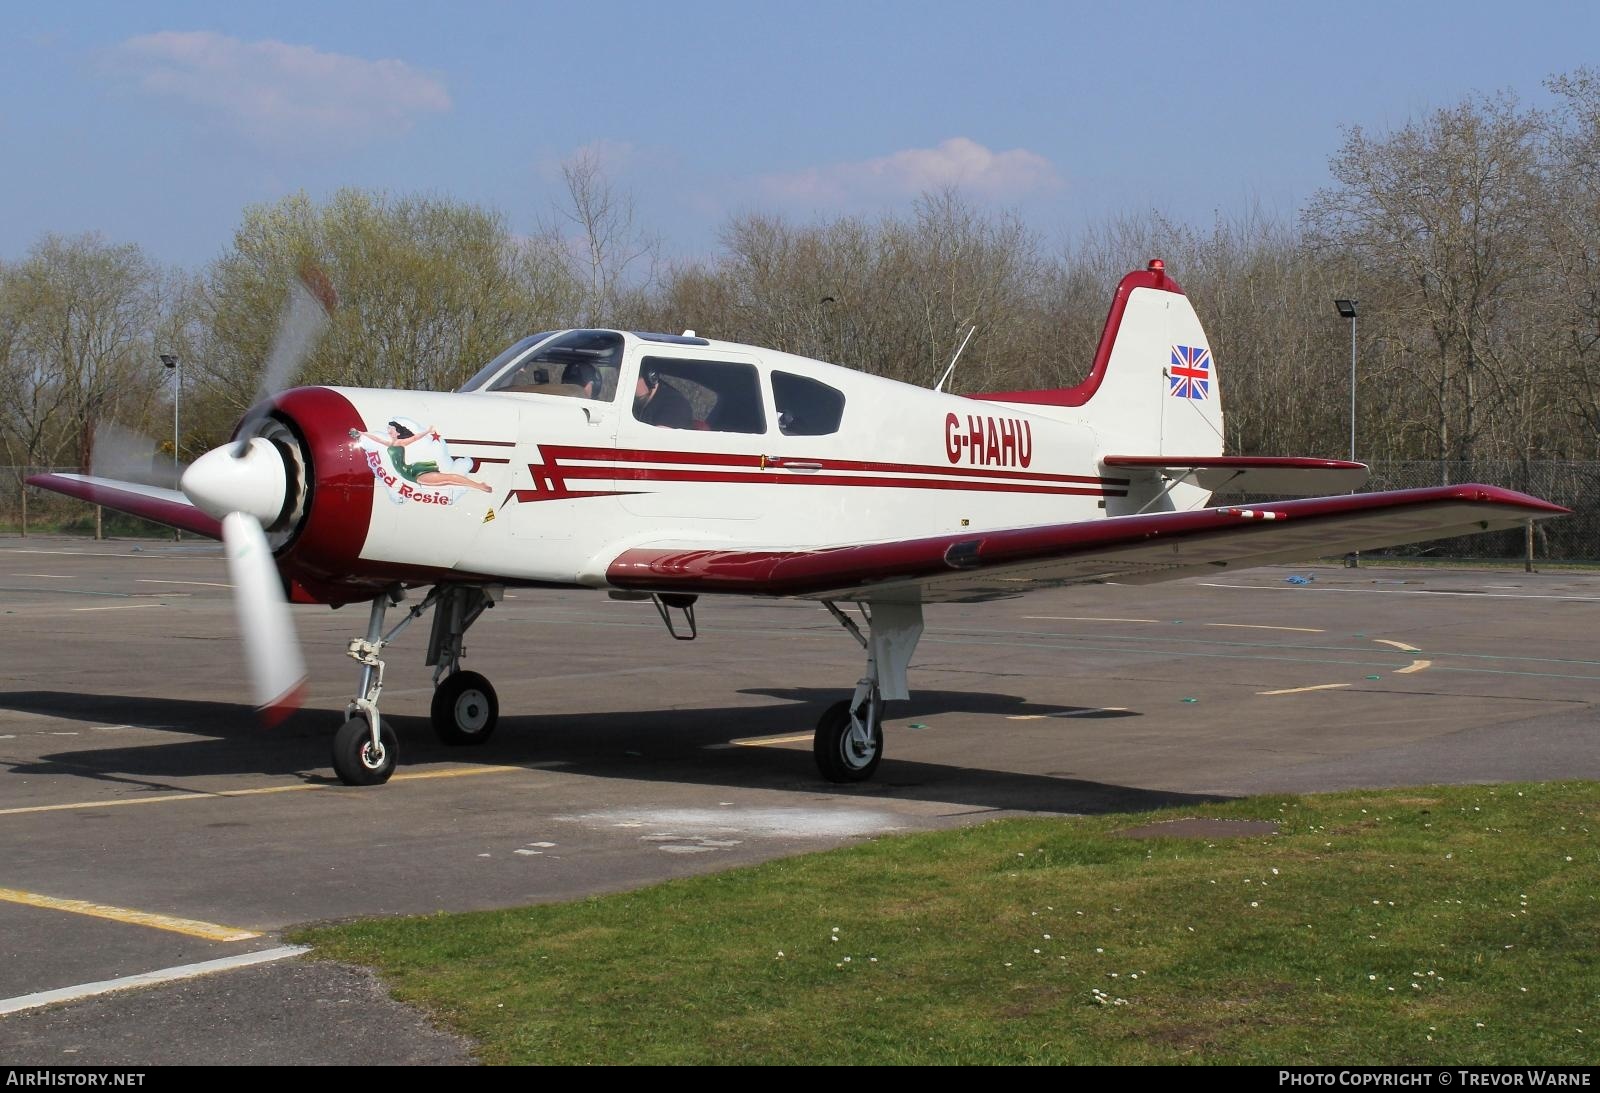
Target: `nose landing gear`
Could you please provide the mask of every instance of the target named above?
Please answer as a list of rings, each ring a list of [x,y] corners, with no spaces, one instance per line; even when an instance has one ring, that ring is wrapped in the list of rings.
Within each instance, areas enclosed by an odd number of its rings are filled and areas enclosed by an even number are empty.
[[[383,687],[384,662],[379,654],[400,632],[432,607],[436,607],[426,663],[434,667],[435,693],[430,716],[440,741],[453,745],[482,744],[492,735],[498,720],[498,699],[490,682],[479,673],[459,670],[465,651],[463,636],[474,621],[501,597],[501,586],[437,585],[386,634],[383,629],[386,610],[404,600],[404,590],[397,585],[372,600],[366,637],[351,639],[346,653],[362,666],[358,693],[346,707],[346,721],[335,734],[332,765],[341,782],[351,786],[383,785],[395,771],[398,753],[396,733],[381,717],[377,704]]]

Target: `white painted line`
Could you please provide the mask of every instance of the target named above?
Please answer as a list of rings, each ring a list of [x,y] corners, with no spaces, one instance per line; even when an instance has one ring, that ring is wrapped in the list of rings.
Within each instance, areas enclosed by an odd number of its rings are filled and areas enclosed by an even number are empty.
[[[1277,631],[1287,631],[1311,633],[1326,633],[1324,629],[1287,626],[1280,626],[1260,624],[1205,623],[1204,625],[1213,627],[1259,629]]]
[[[37,573],[18,573],[17,576],[50,579],[74,579],[69,575],[60,575]]]
[[[1335,593],[1388,594],[1435,596],[1460,596],[1478,599],[1505,598],[1600,603],[1600,597],[1578,596],[1518,594],[1444,590],[1364,589],[1324,587],[1261,585],[1239,585],[1200,581],[1199,586],[1235,590],[1260,590]]]
[[[1408,667],[1396,670],[1396,674],[1410,674],[1422,671],[1432,666],[1432,661],[1424,659],[1416,659]]]
[[[1044,616],[1023,616],[1026,620],[1049,621],[1081,621],[1154,624],[1161,620],[1142,618],[1088,617]]]
[[[0,553],[60,556],[81,556],[114,560],[143,561],[191,561],[194,554],[188,553],[182,555],[155,553],[146,554],[141,550],[142,557],[136,557],[130,553],[121,553],[93,551],[54,550],[9,548],[1,551]],[[220,553],[221,547],[213,541],[204,544],[213,548],[211,554]]]
[[[157,579],[136,579],[136,583],[151,583],[165,585],[180,585],[210,587],[225,589],[231,589],[233,585],[226,583],[195,581],[163,580]]]
[[[81,612],[145,608],[157,608],[166,606],[165,604],[155,603],[143,603],[141,604],[122,605],[99,607],[90,607],[71,609],[75,612]]]
[[[1287,689],[1257,692],[1258,695],[1264,695],[1268,696],[1277,695],[1295,694],[1308,692],[1347,688],[1353,685],[1346,683],[1335,683],[1331,684],[1318,685]]]
[[[252,953],[164,969],[116,979],[94,982],[0,1000],[0,1015],[8,1014],[55,1004],[81,1000],[123,990],[200,977],[206,975],[296,957],[310,950],[306,946],[282,946]]]
[[[1416,653],[1421,650],[1407,643],[1386,639],[1371,639],[1377,643],[1388,645],[1403,652],[1410,653]]]

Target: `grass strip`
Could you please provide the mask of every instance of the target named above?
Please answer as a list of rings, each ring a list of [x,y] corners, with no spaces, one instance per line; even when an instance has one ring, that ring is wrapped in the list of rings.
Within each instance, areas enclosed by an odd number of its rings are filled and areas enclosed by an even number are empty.
[[[1007,821],[946,832],[895,837],[610,896],[505,911],[356,922],[299,932],[320,956],[376,966],[396,994],[474,1040],[488,1063],[1265,1064],[1591,1064],[1600,1053],[1600,853],[1595,834],[1600,784],[1573,782],[1260,797],[1173,812]],[[1127,838],[1119,830],[1182,816],[1275,821],[1280,833],[1239,838]]]

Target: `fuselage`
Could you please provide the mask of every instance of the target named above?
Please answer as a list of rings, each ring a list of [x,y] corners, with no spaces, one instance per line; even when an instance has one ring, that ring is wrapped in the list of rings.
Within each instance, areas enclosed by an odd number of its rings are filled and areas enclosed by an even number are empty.
[[[337,552],[361,559],[351,572],[415,569],[524,582],[605,587],[606,565],[624,549],[681,542],[762,550],[800,550],[1091,519],[1126,511],[1129,479],[1102,471],[1103,447],[1083,408],[1040,415],[1025,407],[946,394],[771,350],[704,339],[574,330],[520,343],[456,393],[338,388],[298,389],[279,397],[278,410],[308,440],[312,514],[301,534],[342,537]],[[279,555],[290,573],[297,558],[331,554],[291,542]],[[318,579],[340,579],[323,565]]]

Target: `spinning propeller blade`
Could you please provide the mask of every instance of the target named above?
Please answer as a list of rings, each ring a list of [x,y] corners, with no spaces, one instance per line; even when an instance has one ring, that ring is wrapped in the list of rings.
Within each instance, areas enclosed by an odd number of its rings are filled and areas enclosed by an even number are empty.
[[[266,725],[273,726],[298,708],[304,697],[306,678],[305,667],[278,572],[262,526],[252,515],[234,511],[223,519],[223,538],[242,644],[252,680],[254,701]]]
[[[171,488],[177,485],[173,462],[169,454],[159,454],[157,442],[146,435],[114,423],[106,422],[96,426],[91,455],[91,473],[103,477]],[[181,474],[186,465],[179,465],[177,475]]]
[[[247,441],[267,411],[268,400],[287,387],[297,374],[326,327],[337,298],[325,275],[309,265],[290,284],[289,295],[280,317],[276,335],[265,365],[256,398],[239,429],[239,454],[243,454]]]

